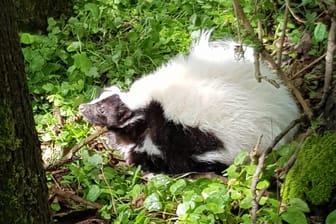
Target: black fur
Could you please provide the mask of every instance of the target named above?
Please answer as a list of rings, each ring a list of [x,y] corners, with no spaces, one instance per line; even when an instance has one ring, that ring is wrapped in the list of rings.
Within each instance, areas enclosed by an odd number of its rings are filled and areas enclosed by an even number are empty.
[[[126,161],[131,164],[140,165],[144,171],[172,173],[173,174],[195,171],[203,172],[210,171],[221,172],[226,166],[220,163],[210,163],[197,161],[196,156],[209,151],[214,151],[224,147],[223,143],[213,134],[204,132],[194,127],[186,127],[168,120],[164,116],[164,112],[160,103],[154,101],[144,108],[138,110],[132,111],[124,105],[118,97],[113,95],[94,104],[84,104],[80,106],[81,112],[88,121],[94,124],[105,126],[112,132],[110,136],[112,142],[116,142],[116,144],[134,144],[134,146],[126,156]],[[163,156],[153,155],[149,155],[145,152],[139,152],[134,150],[138,147],[142,147],[146,136],[150,138],[153,143],[161,152]],[[131,123],[126,126],[122,126],[123,123],[135,116],[143,117]],[[105,108],[103,115],[99,112],[100,108]]]

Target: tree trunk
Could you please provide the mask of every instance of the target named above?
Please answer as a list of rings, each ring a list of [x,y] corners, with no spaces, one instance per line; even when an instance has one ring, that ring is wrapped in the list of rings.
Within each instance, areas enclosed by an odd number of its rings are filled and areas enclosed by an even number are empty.
[[[20,31],[31,32],[35,32],[40,31],[45,32],[48,25],[47,22],[48,17],[58,18],[62,15],[69,16],[72,14],[73,0],[14,0],[15,8],[17,12],[17,16],[15,18],[17,22]]]
[[[27,84],[24,69],[23,57],[21,51],[18,37],[17,26],[14,19],[14,6],[12,0],[1,0],[0,3],[0,103],[0,208],[0,223],[37,223],[39,224],[50,223],[50,213],[47,202],[48,192],[40,151],[40,147],[35,127]]]

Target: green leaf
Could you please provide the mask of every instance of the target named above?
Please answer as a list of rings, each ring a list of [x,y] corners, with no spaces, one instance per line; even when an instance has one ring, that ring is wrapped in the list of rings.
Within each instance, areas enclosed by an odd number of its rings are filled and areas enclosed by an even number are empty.
[[[51,92],[54,88],[54,84],[50,83],[47,83],[43,85],[42,88],[47,92]]]
[[[89,77],[98,78],[99,76],[99,74],[96,67],[91,67],[88,72],[85,73],[85,75]]]
[[[30,44],[34,43],[35,39],[35,36],[32,35],[28,33],[22,33],[20,36],[20,42],[24,44]]]
[[[243,164],[246,159],[246,157],[250,154],[246,151],[244,151],[240,153],[235,157],[234,162],[235,165],[239,165]]]
[[[30,63],[30,69],[33,71],[40,71],[43,67],[45,63],[45,59],[37,52],[32,55],[32,59]]]
[[[308,223],[304,213],[300,210],[296,208],[290,207],[288,207],[285,212],[284,211],[281,215],[281,218],[289,224],[298,224],[298,223],[302,224],[306,224]]]
[[[239,174],[237,171],[237,166],[235,165],[230,165],[225,171],[227,174],[229,179],[234,179],[238,178]]]
[[[146,198],[143,205],[144,205],[144,207],[148,209],[150,211],[158,211],[162,209],[162,202],[161,202],[159,194],[155,192],[156,193],[153,193]]]
[[[71,44],[66,48],[68,52],[73,52],[81,48],[82,44],[80,41],[73,41],[75,42],[71,42]]]
[[[223,213],[224,211],[224,209],[222,205],[217,203],[209,202],[207,204],[206,202],[206,207],[212,212],[216,214]]]
[[[93,166],[97,166],[103,163],[103,161],[102,156],[98,154],[94,154],[94,155],[89,157],[88,159],[88,163]]]
[[[186,181],[184,179],[180,179],[178,180],[173,184],[171,185],[169,189],[171,193],[176,195],[177,194],[178,194],[184,189],[186,185]]]
[[[296,208],[303,212],[308,212],[310,211],[308,206],[306,202],[299,198],[293,198],[291,199],[290,198],[288,205],[289,203],[290,207],[292,207]]]
[[[227,191],[224,185],[219,183],[212,183],[202,191],[201,194],[202,195],[204,199],[206,199],[210,197],[217,197],[219,193],[220,194],[224,194]]]
[[[91,3],[87,3],[86,5],[85,3],[84,9],[91,12],[93,17],[93,18],[97,18],[99,15],[99,10],[97,4]]]
[[[321,23],[317,23],[316,27],[315,25],[314,33],[314,37],[317,42],[320,42],[326,39],[328,35],[327,26],[325,24]]]
[[[89,191],[87,195],[86,194],[86,199],[92,201],[96,201],[99,196],[101,192],[101,190],[98,185],[90,185],[89,187]]]
[[[261,180],[263,181],[259,181],[257,184],[257,189],[261,190],[260,189],[268,188],[269,186],[269,181],[265,180]]]
[[[164,187],[168,186],[171,181],[171,180],[168,176],[164,175],[158,175],[154,177],[151,180],[151,182],[156,189],[163,187]]]
[[[240,208],[247,209],[251,208],[252,204],[252,196],[246,196],[240,203]]]
[[[238,200],[242,197],[242,193],[236,190],[232,189],[230,196],[233,200]]]
[[[110,180],[114,179],[118,174],[115,169],[114,169],[110,167],[104,167],[103,170],[104,175],[105,179]]]
[[[326,220],[326,224],[335,224],[336,222],[336,210],[333,211],[327,216]]]
[[[53,202],[53,204],[52,202],[50,206],[53,211],[60,211],[61,209],[61,207],[59,203],[57,203]]]
[[[88,57],[87,57],[86,53],[80,53],[82,54],[77,54],[73,56],[74,60],[74,65],[78,68],[79,68],[81,72],[86,73],[87,73],[92,66],[92,64]]]
[[[178,216],[182,216],[184,215],[189,211],[190,207],[189,203],[180,203],[182,204],[178,204],[176,211],[176,213]]]

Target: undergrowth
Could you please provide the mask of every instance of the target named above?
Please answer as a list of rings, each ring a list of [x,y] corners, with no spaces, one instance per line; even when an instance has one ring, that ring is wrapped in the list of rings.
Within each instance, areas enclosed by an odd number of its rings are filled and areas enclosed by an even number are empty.
[[[191,36],[201,29],[215,28],[214,37],[234,37],[242,28],[237,26],[231,1],[215,0],[206,1],[202,0],[141,1],[77,0],[74,9],[74,15],[66,19],[49,18],[47,34],[43,35],[24,33],[20,35],[23,50],[37,128],[43,148],[45,164],[49,164],[54,162],[94,130],[78,117],[77,105],[94,98],[104,86],[115,85],[126,89],[134,79],[150,72],[176,54],[186,52],[191,42]],[[158,175],[148,181],[143,178],[139,167],[128,167],[119,162],[111,164],[111,158],[116,158],[115,152],[98,142],[84,147],[79,151],[72,162],[62,166],[65,171],[62,175],[48,174],[49,186],[71,191],[85,200],[97,203],[101,217],[115,223],[251,223],[251,208],[252,196],[250,188],[256,165],[243,163],[247,153],[241,154],[229,168],[222,173],[225,178],[204,178],[196,179]],[[278,150],[266,164],[266,168],[257,186],[257,191],[263,193],[259,201],[260,208],[257,212],[259,223],[306,223],[305,213],[309,211],[305,202],[299,199],[291,199],[288,204],[283,205],[277,193],[278,186],[273,186],[272,179],[275,170],[281,167],[293,151],[293,146],[285,146],[282,150]],[[313,44],[311,54],[319,55],[319,45],[326,41],[327,34],[325,24],[316,21],[317,14],[307,9],[319,7],[317,1],[304,1],[300,4],[294,3],[298,14],[308,21],[305,26],[298,27],[293,20],[289,22],[287,34],[293,44],[299,43],[303,29],[313,34]],[[276,5],[273,1],[263,0],[256,5],[244,0],[245,10],[252,19],[262,18],[264,23],[265,42],[275,43],[280,35],[284,15],[278,10],[284,11],[283,1]],[[51,202],[51,206],[56,213],[65,209],[78,210],[88,207],[77,203],[66,203],[56,199]],[[295,57],[294,53],[287,57]]]

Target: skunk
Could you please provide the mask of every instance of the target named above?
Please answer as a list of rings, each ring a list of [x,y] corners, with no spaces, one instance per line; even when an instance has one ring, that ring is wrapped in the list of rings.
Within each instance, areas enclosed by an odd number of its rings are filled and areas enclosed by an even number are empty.
[[[199,172],[220,172],[233,162],[236,155],[243,150],[250,150],[254,148],[260,136],[262,136],[259,148],[264,151],[278,134],[285,129],[292,120],[299,117],[299,110],[289,91],[266,65],[261,64],[261,72],[268,80],[272,80],[280,84],[278,88],[266,81],[258,83],[254,76],[253,51],[250,47],[243,47],[244,53],[243,58],[237,58],[236,50],[237,42],[221,40],[210,41],[211,31],[203,31],[197,40],[193,42],[188,55],[178,55],[170,60],[155,71],[135,81],[131,86],[129,90],[125,92],[114,86],[104,89],[98,98],[90,102],[79,106],[79,110],[86,120],[93,124],[107,127],[109,131],[108,138],[112,146],[120,150],[128,164],[140,165],[144,171],[159,172],[175,174],[194,171]],[[278,145],[288,142],[293,137],[295,130],[291,130],[281,141]]]

